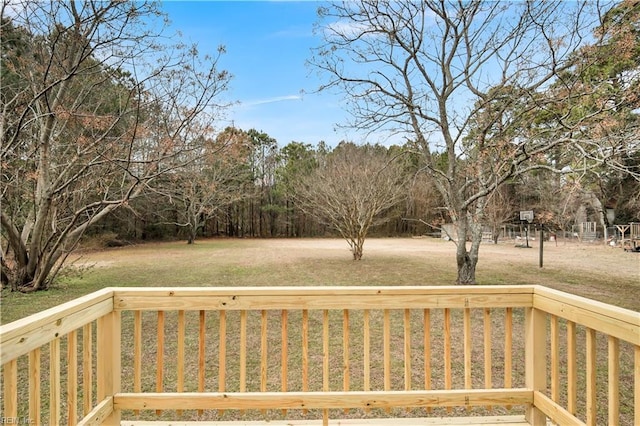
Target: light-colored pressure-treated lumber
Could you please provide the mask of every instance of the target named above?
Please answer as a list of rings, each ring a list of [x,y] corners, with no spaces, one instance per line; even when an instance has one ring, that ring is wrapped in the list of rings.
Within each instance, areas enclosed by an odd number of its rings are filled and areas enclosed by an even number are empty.
[[[309,327],[309,319],[307,310],[303,310],[302,313],[302,391],[308,391],[309,379],[308,375],[309,367],[309,339],[308,335]]]
[[[547,386],[546,381],[546,359],[545,352],[539,349],[546,347],[546,320],[544,312],[533,308],[525,308],[525,384],[527,388],[536,391],[545,391]],[[546,426],[546,419],[537,406],[527,405],[526,417],[532,426]]]
[[[227,324],[227,319],[225,311],[221,311],[219,317],[219,364],[218,375],[219,379],[218,386],[218,392],[224,392],[226,388],[226,346]]]
[[[559,324],[558,317],[554,315],[550,315],[550,353],[551,375],[551,399],[556,402],[559,401],[560,379],[560,362],[559,355],[560,351],[559,340]]]
[[[219,347],[218,354],[219,358],[218,371],[218,391],[223,393],[226,389],[226,348],[227,322],[226,311],[220,311],[219,316]],[[219,415],[223,414],[223,410],[219,410]]]
[[[364,374],[363,383],[364,381],[363,388],[366,392],[370,390],[370,323],[370,310],[364,310],[363,315],[363,353],[363,376]]]
[[[349,340],[349,333],[350,329],[349,325],[350,321],[349,316],[349,310],[344,310],[343,313],[343,390],[347,392],[350,388],[350,363]]]
[[[268,343],[267,339],[268,337],[267,314],[267,310],[261,310],[261,333],[260,364],[260,392],[266,392],[267,388],[268,354]],[[263,410],[263,416],[265,413]]]
[[[375,307],[381,309],[393,309],[440,308],[444,307],[457,308],[470,307],[474,308],[495,307],[523,307],[531,305],[532,294],[510,293],[499,293],[487,295],[427,294],[423,293],[407,294],[347,294],[343,295],[321,294],[270,294],[266,295],[248,294],[242,296],[226,295],[174,295],[170,297],[163,294],[128,294],[124,291],[116,301],[116,310],[258,310],[262,309],[275,310],[311,309],[352,310]]]
[[[544,425],[548,416],[558,424],[581,424],[572,414],[576,409],[576,324],[587,329],[586,424],[595,424],[596,414],[595,384],[596,358],[596,332],[608,339],[608,406],[609,425],[619,423],[621,389],[618,383],[622,363],[620,339],[635,345],[634,378],[640,375],[640,314],[538,286],[408,287],[382,287],[291,287],[229,288],[139,288],[107,289],[34,316],[0,327],[5,385],[4,409],[10,415],[18,404],[11,399],[18,389],[12,368],[15,357],[28,354],[30,363],[27,374],[39,377],[39,346],[51,344],[50,400],[44,401],[55,422],[65,417],[60,411],[61,404],[59,336],[68,335],[67,363],[72,371],[66,373],[69,423],[74,423],[72,410],[79,402],[74,394],[78,329],[82,329],[83,363],[82,394],[85,413],[92,412],[92,418],[80,423],[94,422],[96,413],[104,416],[106,424],[119,424],[121,409],[156,410],[255,409],[306,410],[314,408],[322,410],[322,424],[329,424],[329,409],[374,408],[417,407],[490,406],[525,405],[531,425]],[[140,393],[141,374],[142,324],[143,310],[158,312],[157,393]],[[178,312],[177,374],[176,393],[166,394],[163,383],[164,310]],[[120,393],[120,313],[124,310],[134,311],[133,394]],[[225,393],[227,314],[230,310],[240,311],[239,378],[240,392]],[[199,311],[198,392],[184,392],[183,370],[188,368],[184,351],[186,337],[186,311]],[[248,311],[261,312],[260,392],[246,392],[248,347],[247,324]],[[309,392],[309,309],[322,314],[322,392]],[[513,308],[523,307],[525,312],[525,389],[512,389]],[[502,389],[493,389],[491,309],[504,308],[504,370]],[[268,383],[268,352],[267,319],[275,309],[281,311],[280,383]],[[443,313],[443,339],[444,371],[438,378],[439,390],[431,390],[431,308]],[[205,353],[205,319],[213,321],[219,319],[219,342],[210,342],[218,353],[218,392],[205,392],[204,379],[206,358],[214,355]],[[472,335],[482,335],[484,356],[484,389],[472,389]],[[340,355],[328,353],[334,332],[339,332],[340,313],[342,317],[342,382],[341,391],[330,391],[330,383],[339,383],[339,378],[330,376],[330,361],[339,362]],[[567,407],[557,403],[566,399],[561,396],[560,324],[567,322]],[[423,354],[412,354],[411,309],[423,311]],[[382,352],[383,390],[370,392],[372,351]],[[302,342],[288,342],[288,309],[302,311]],[[288,377],[289,345],[302,345],[302,377]],[[350,309],[363,312],[363,345],[350,341]],[[463,314],[463,339],[464,371],[451,361],[458,349],[458,342],[453,342],[459,312]],[[424,387],[421,391],[411,382],[413,357],[424,358]],[[370,310],[382,314],[381,341],[369,342],[380,331],[375,321],[375,334],[370,328]],[[404,362],[404,391],[390,389],[401,387],[399,377],[393,377],[391,367],[395,361]],[[472,309],[481,309],[484,316],[484,331],[471,325]],[[91,392],[92,385],[91,371],[97,371],[97,407],[93,407]],[[640,415],[640,382],[633,387],[636,418]],[[453,389],[454,377],[463,373],[465,389]],[[550,318],[550,357],[541,349],[547,346],[547,318]],[[302,387],[303,392],[288,392],[288,379]],[[36,399],[40,391],[31,378],[30,399]],[[30,400],[30,415],[39,416],[39,407]],[[97,321],[97,342],[91,338],[92,322]],[[95,342],[98,362],[93,366],[91,348]],[[395,313],[403,315],[403,326],[395,323]],[[403,359],[394,360],[392,354],[403,349]],[[400,338],[404,338],[404,348],[392,347]],[[551,379],[551,393],[547,395],[547,373]],[[351,354],[357,345],[364,353]],[[357,381],[349,382],[357,370]]]
[[[576,414],[577,406],[577,354],[576,331],[576,323],[568,320],[566,325],[567,329],[567,345],[566,349],[567,355],[567,408],[568,412],[574,415]]]
[[[640,326],[640,313],[622,308],[547,288],[536,286],[533,301],[535,307],[551,314],[577,323],[601,333],[621,339],[636,345],[640,345],[640,334],[638,330]]]
[[[117,394],[114,398],[114,408],[120,410],[128,409],[151,410],[159,408],[168,409],[260,409],[327,409],[360,408],[429,407],[484,406],[494,404],[503,405],[507,404],[518,405],[533,403],[533,393],[527,389],[503,389],[477,390],[469,390],[393,391],[365,391],[303,392],[286,392],[202,393],[144,393],[140,394],[128,393]]]
[[[198,392],[204,392],[205,388],[206,362],[206,312],[202,309],[199,313],[199,321],[198,344]]]
[[[512,370],[513,366],[512,359],[513,335],[513,312],[512,308],[506,308],[505,313],[505,323],[504,327],[505,331],[504,350],[504,388],[512,388]],[[510,410],[512,406],[507,406],[506,409]]]
[[[240,381],[239,385],[240,387],[240,392],[246,391],[246,374],[247,340],[247,311],[243,310],[240,314],[240,355],[239,353],[240,367],[239,375]]]
[[[390,341],[391,339],[390,312],[387,308],[383,312],[383,372],[384,390],[387,391],[391,390],[391,345]]]
[[[543,412],[556,424],[566,426],[584,426],[584,423],[579,419],[575,417],[560,405],[547,396],[540,392],[536,391],[534,393],[534,404]]]
[[[463,339],[464,361],[464,383],[465,389],[472,389],[472,353],[471,322],[471,311],[469,308],[465,308],[463,314]]]
[[[619,357],[620,353],[619,348],[619,341],[616,337],[609,336],[608,339],[608,426],[619,426],[619,417],[620,411],[619,406],[620,402],[619,397],[619,374],[620,370]]]
[[[60,424],[61,415],[60,411],[61,407],[61,371],[60,360],[61,362],[60,351],[60,338],[56,338],[49,343],[49,382],[50,386],[49,405],[49,424],[54,425]]]
[[[165,316],[164,311],[161,310],[157,312],[157,339],[156,362],[156,392],[163,392],[164,388],[164,342]],[[161,410],[157,410],[155,414],[159,415],[161,414]]]
[[[528,425],[523,416],[490,416],[486,417],[422,418],[397,418],[375,419],[371,418],[353,419],[328,419],[328,426],[414,426],[418,425],[427,426],[523,426]],[[239,426],[236,421],[183,421],[177,422],[132,420],[122,422],[122,426]],[[242,426],[319,426],[323,424],[321,419],[279,420],[271,419],[256,421],[242,421]]]
[[[41,369],[41,349],[39,348],[29,352],[29,417],[36,425],[40,425],[41,407],[41,400],[40,402],[41,394],[41,379],[40,375]]]
[[[83,338],[82,336],[83,376],[82,384],[83,392],[83,416],[87,416],[93,409],[93,324],[89,323],[83,326],[82,332]]]
[[[77,422],[77,402],[78,394],[77,390],[78,386],[78,380],[77,337],[77,331],[74,330],[67,335],[67,415],[67,422],[69,426],[75,426]]]
[[[109,314],[105,315],[97,320],[97,337],[96,341],[97,361],[96,369],[97,393],[97,399],[99,404],[103,401],[121,390],[121,313],[114,311]],[[105,425],[119,425],[121,414],[119,410],[110,410],[108,415],[104,420]]]
[[[409,309],[405,309],[404,312],[403,324],[404,336],[404,377],[405,381],[404,390],[407,391],[411,390],[412,386],[411,381],[412,369],[411,356],[412,358],[411,347],[411,312]]]
[[[47,344],[58,336],[62,336],[89,323],[113,310],[113,302],[110,291],[106,290],[97,292],[5,325],[0,326],[0,364],[4,364],[10,360],[27,354],[32,350]]]
[[[285,393],[288,389],[288,310],[282,310],[281,315],[281,391]],[[286,409],[281,412],[286,416]]]
[[[323,384],[322,388],[324,392],[329,391],[330,382],[329,373],[330,360],[329,349],[329,314],[328,310],[324,310],[323,313],[322,337],[323,357],[323,365],[322,369],[323,373],[322,372],[323,376],[322,380]]]
[[[587,329],[586,332],[586,424],[589,426],[596,426],[597,414],[596,372],[596,356],[597,352],[596,343],[596,331],[592,329]]]
[[[18,409],[17,395],[18,391],[17,386],[18,369],[17,360],[12,360],[3,365],[3,410],[3,417],[12,419],[17,417]]]
[[[133,334],[134,338],[133,347],[134,354],[133,369],[134,369],[133,376],[133,386],[134,392],[141,392],[142,374],[142,311],[135,311],[134,316],[134,329]],[[134,412],[135,416],[139,414],[138,412]]]
[[[185,311],[182,310],[178,311],[177,326],[177,343],[176,358],[176,392],[184,392],[185,353],[186,321],[185,315]],[[182,409],[177,411],[178,416],[182,416]]]
[[[113,397],[108,397],[98,403],[78,424],[78,426],[101,426],[105,424],[113,413]]]
[[[640,345],[634,346],[634,369],[633,367],[634,375],[634,414],[635,424],[640,424]]]
[[[491,316],[491,312],[490,308],[484,308],[483,313],[483,325],[484,355],[484,359],[485,389],[492,389],[492,359]]]

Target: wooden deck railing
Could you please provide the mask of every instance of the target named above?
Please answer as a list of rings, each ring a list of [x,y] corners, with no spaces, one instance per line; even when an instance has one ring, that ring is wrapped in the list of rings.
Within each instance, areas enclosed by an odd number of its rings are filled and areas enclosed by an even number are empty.
[[[0,327],[3,423],[58,424],[119,424],[127,419],[202,419],[254,417],[321,417],[326,425],[329,417],[401,417],[458,416],[477,409],[474,415],[523,413],[529,425],[543,425],[549,420],[560,425],[640,425],[640,314],[539,286],[438,287],[109,288]]]

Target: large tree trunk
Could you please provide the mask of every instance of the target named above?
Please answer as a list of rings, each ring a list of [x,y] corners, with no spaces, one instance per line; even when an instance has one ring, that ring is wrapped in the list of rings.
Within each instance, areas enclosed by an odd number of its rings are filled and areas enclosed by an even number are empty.
[[[471,221],[469,217],[465,214],[460,216],[465,218],[458,222],[458,238],[456,254],[458,276],[456,282],[459,285],[476,285],[476,268],[479,257],[479,249],[482,239],[482,226],[476,222]],[[467,237],[471,235],[471,245],[469,249],[467,247]]]
[[[477,256],[472,256],[472,254],[465,249],[463,254],[458,253],[456,257],[457,259],[457,266],[458,274],[456,283],[459,285],[475,285],[476,283],[475,277],[476,267],[478,260]]]

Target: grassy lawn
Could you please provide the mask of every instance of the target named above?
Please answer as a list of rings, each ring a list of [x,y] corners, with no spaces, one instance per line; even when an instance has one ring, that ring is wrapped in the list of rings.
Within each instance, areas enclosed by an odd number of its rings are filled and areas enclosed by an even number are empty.
[[[454,245],[440,240],[417,239],[371,239],[366,242],[363,261],[353,262],[345,241],[335,239],[297,240],[256,240],[218,239],[199,241],[193,246],[181,242],[149,244],[81,253],[73,263],[83,274],[70,274],[48,291],[28,295],[2,292],[2,323],[6,323],[108,286],[218,286],[427,285],[452,285],[456,277]],[[544,268],[538,267],[539,253],[534,241],[530,249],[517,248],[511,243],[482,246],[477,276],[479,284],[540,284],[638,311],[640,307],[640,298],[629,297],[640,289],[640,255],[602,246],[562,244],[545,246]],[[157,318],[155,312],[144,313],[143,350],[143,390],[154,391],[156,376]],[[248,390],[257,390],[260,366],[260,313],[250,313],[248,343],[251,352],[248,361],[249,377]],[[206,390],[217,390],[217,353],[216,334],[219,318],[217,313],[211,312],[206,315],[207,343]],[[277,390],[279,385],[280,333],[280,312],[269,312],[269,372],[270,390]],[[441,312],[435,311],[431,319],[433,388],[442,388],[443,321]],[[176,351],[176,312],[168,312],[165,325],[165,389],[175,389],[175,361],[171,355]],[[331,368],[332,390],[340,390],[342,385],[341,312],[332,312],[332,354],[336,354]],[[394,388],[402,389],[403,365],[402,312],[393,312],[392,323],[394,340],[393,349]],[[495,372],[495,386],[501,386],[500,366],[504,364],[501,343],[504,339],[503,310],[492,313],[494,348],[492,355]],[[514,310],[514,386],[523,385],[522,335],[523,310]],[[132,313],[124,312],[123,320],[123,390],[131,390],[131,359]],[[300,366],[299,331],[299,312],[291,312],[288,347],[291,378]],[[482,387],[482,310],[474,311],[473,324],[480,326],[477,335],[474,327],[474,387]],[[190,365],[197,365],[198,339],[198,312],[190,312],[187,317],[187,327],[196,333],[187,335],[187,355]],[[452,356],[454,369],[461,367],[462,312],[453,312]],[[419,313],[412,313],[411,322],[416,334],[412,339],[415,350],[414,365],[419,366],[424,362],[420,338],[422,318]],[[372,386],[381,386],[381,348],[374,346],[375,356],[372,362]],[[598,418],[606,423],[606,369],[598,372],[599,406],[605,407],[604,416]],[[237,353],[237,317],[229,313],[229,354]],[[362,338],[362,312],[353,312],[350,320],[351,336],[356,342]],[[621,394],[633,395],[633,373],[623,369],[621,379]],[[358,349],[353,347],[351,374],[356,387],[362,367]],[[623,397],[621,425],[633,423],[633,403]],[[311,357],[317,368],[321,368],[322,351],[318,338],[312,338]],[[239,413],[225,412],[222,418],[219,413],[205,413],[203,418],[191,413],[187,418],[229,419],[242,418]],[[381,320],[379,311],[372,319],[372,342],[381,341]],[[196,370],[189,370],[186,381],[187,390],[196,390],[198,379]],[[600,361],[606,366],[606,336],[599,336],[598,350]],[[322,370],[316,369],[309,384],[311,389],[321,390]],[[311,317],[310,334],[320,335],[321,318]],[[229,365],[227,390],[237,388],[233,367]],[[622,346],[621,355],[624,363],[632,359],[632,347]],[[416,415],[415,411],[394,411],[395,416]],[[360,416],[364,414],[354,412],[350,414],[338,413],[339,417]],[[461,376],[455,376],[454,387],[462,387]],[[577,387],[584,390],[585,380],[583,372]],[[584,412],[584,395],[579,398],[579,410]],[[418,374],[414,381],[417,387],[425,379]],[[579,346],[584,347],[584,336],[579,334]],[[270,413],[268,418],[280,418],[280,413]],[[163,413],[161,418],[172,419],[169,413]],[[44,348],[43,363],[48,359]],[[481,409],[473,414],[485,414]],[[578,364],[585,364],[582,356]]]
[[[371,239],[366,241],[363,261],[353,262],[346,243],[338,239],[270,240],[211,239],[188,245],[183,242],[157,243],[81,253],[73,264],[83,270],[81,276],[74,272],[47,291],[28,295],[3,291],[1,322],[7,323],[108,286],[248,286],[329,285],[453,285],[456,277],[454,245],[440,240],[430,239]],[[640,255],[597,245],[545,244],[544,268],[539,268],[539,251],[533,241],[530,249],[515,248],[512,243],[482,245],[477,273],[478,284],[492,285],[507,284],[540,284],[640,312],[640,298],[627,297],[640,291]]]

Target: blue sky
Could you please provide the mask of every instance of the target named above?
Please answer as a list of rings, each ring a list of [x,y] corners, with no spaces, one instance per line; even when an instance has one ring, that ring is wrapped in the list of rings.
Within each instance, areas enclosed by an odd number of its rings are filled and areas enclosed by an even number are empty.
[[[345,139],[362,142],[362,137],[341,129],[336,131],[335,124],[345,122],[347,115],[341,106],[341,97],[336,94],[314,94],[320,83],[316,73],[304,64],[311,54],[311,48],[319,45],[320,40],[313,35],[313,26],[317,21],[317,9],[321,2],[312,1],[183,1],[164,1],[162,8],[169,16],[172,30],[180,31],[186,41],[197,43],[202,54],[215,52],[219,45],[225,45],[227,53],[221,58],[221,66],[233,75],[230,91],[226,94],[230,101],[241,102],[228,111],[225,122],[218,123],[219,128],[232,124],[244,130],[255,128],[276,139],[281,147],[293,141],[315,144],[322,140],[332,146]]]

